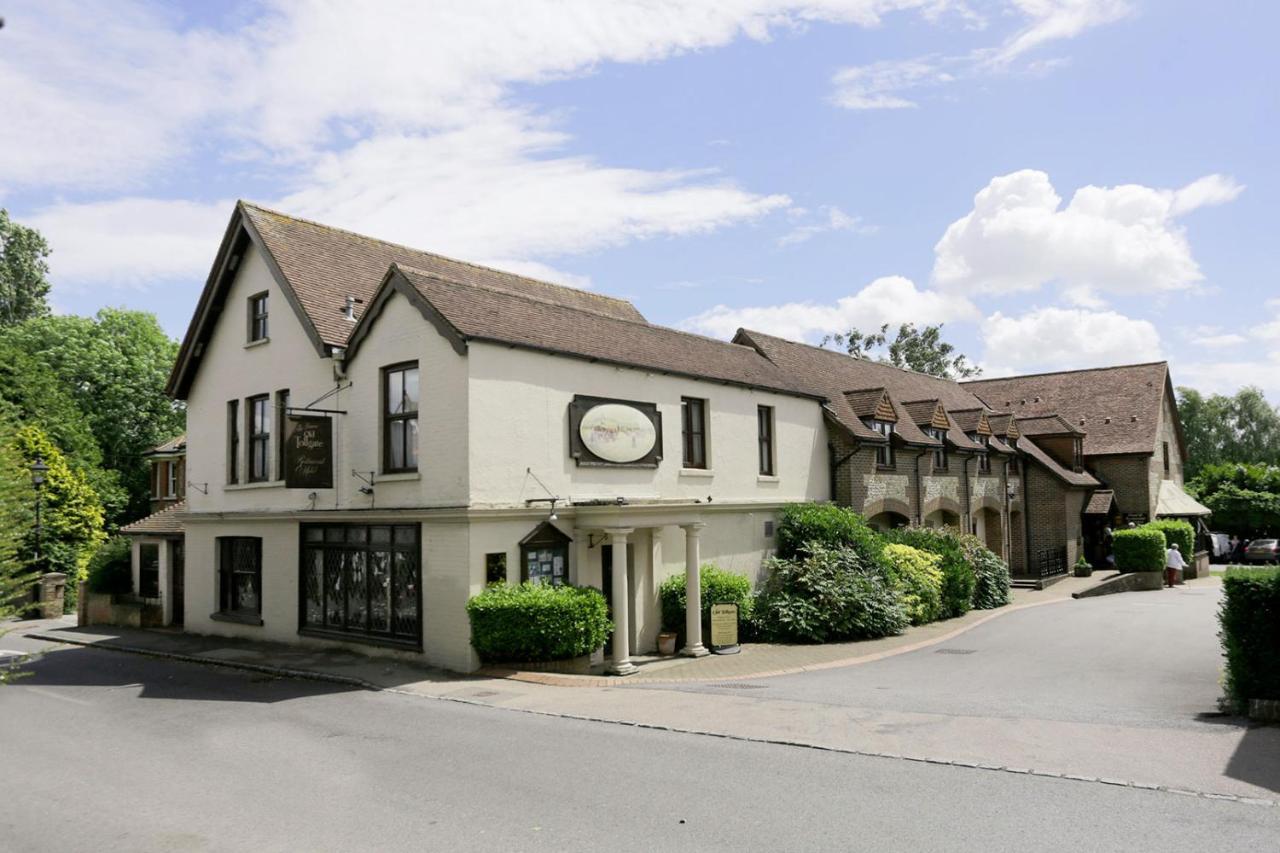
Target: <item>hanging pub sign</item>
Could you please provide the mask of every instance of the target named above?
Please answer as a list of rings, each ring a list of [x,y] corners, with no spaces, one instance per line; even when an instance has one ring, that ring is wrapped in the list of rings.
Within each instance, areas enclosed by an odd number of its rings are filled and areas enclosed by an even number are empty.
[[[284,421],[284,449],[285,483],[287,488],[328,489],[333,488],[333,439],[332,420],[329,416],[286,414]]]

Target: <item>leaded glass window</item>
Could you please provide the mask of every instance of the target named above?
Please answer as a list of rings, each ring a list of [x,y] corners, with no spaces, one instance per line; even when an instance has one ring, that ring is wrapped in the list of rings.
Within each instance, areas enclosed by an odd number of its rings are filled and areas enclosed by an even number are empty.
[[[418,525],[307,524],[302,529],[300,628],[304,633],[339,634],[351,639],[421,648],[421,616],[420,529]]]

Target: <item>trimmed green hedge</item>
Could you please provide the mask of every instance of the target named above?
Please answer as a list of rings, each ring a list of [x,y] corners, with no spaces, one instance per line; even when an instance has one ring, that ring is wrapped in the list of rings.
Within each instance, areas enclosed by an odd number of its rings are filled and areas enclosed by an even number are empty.
[[[940,556],[908,545],[892,543],[885,546],[884,553],[892,568],[893,583],[901,598],[911,623],[916,626],[941,619],[943,573],[939,567],[942,561]]]
[[[467,610],[471,625],[472,645],[484,661],[507,662],[564,660],[588,654],[601,647],[613,629],[603,594],[594,588],[525,583],[518,586],[494,584],[467,602]]]
[[[963,535],[950,528],[905,527],[889,531],[883,535],[887,541],[907,545],[927,551],[941,557],[940,567],[943,573],[942,596],[942,618],[951,618],[962,615],[971,608],[976,582],[974,568],[967,555]]]
[[[132,542],[127,536],[115,536],[100,548],[89,561],[87,576],[87,586],[92,592],[107,594],[127,594],[132,592]]]
[[[744,626],[750,623],[753,600],[750,580],[745,576],[722,570],[713,564],[704,564],[700,569],[700,596],[704,627],[709,625],[710,608],[714,604],[730,603],[738,605],[740,624]],[[686,642],[685,631],[686,600],[685,575],[681,573],[667,577],[660,583],[659,592],[663,631],[678,633],[677,642],[681,646]]]
[[[899,633],[909,624],[908,615],[893,582],[885,560],[853,549],[834,550],[811,542],[807,554],[795,560],[772,558],[765,563],[765,579],[755,601],[753,621],[757,635],[770,642],[819,643],[876,638]]]
[[[1115,531],[1113,538],[1113,549],[1116,559],[1116,565],[1120,572],[1163,571],[1165,564],[1166,541],[1164,533],[1156,529],[1145,526],[1137,528]]]
[[[863,553],[880,552],[880,542],[877,532],[867,524],[865,518],[848,508],[830,504],[812,503],[787,504],[780,510],[775,539],[776,555],[780,558],[789,559],[809,553],[806,548],[808,543],[817,543],[827,548],[853,548]]]
[[[1167,548],[1177,543],[1181,553],[1186,561],[1190,563],[1194,555],[1195,547],[1195,531],[1191,524],[1183,520],[1169,519],[1158,519],[1142,526],[1146,529],[1152,529],[1160,531],[1164,536]]]
[[[1280,699],[1280,612],[1280,572],[1260,572],[1253,574],[1230,572],[1223,580],[1224,598],[1219,612],[1220,634],[1226,658],[1225,685],[1228,697],[1240,712],[1246,711],[1248,699]]]

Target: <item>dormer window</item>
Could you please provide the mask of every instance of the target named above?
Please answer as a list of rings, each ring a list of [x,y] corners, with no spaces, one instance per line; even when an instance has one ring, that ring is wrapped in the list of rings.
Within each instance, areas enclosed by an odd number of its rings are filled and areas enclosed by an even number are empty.
[[[1083,471],[1083,463],[1082,440],[1078,438],[1073,441],[1073,470],[1078,473]]]
[[[872,419],[867,423],[870,428],[887,439],[886,444],[876,447],[876,461],[878,467],[887,468],[895,467],[894,454],[892,443],[892,437],[895,431],[895,426],[892,422]]]
[[[1020,474],[1020,461],[1019,456],[1015,453],[1010,460],[1008,470],[1010,474]],[[1018,438],[1010,438],[1006,440],[1010,447],[1016,451],[1018,446]]]
[[[978,472],[982,474],[987,474],[991,472],[990,453],[989,454],[990,438],[988,435],[975,433],[971,435],[972,440],[983,447],[978,456]]]
[[[940,442],[940,447],[933,449],[933,466],[934,470],[945,470],[948,466],[948,457],[945,437],[947,432],[937,427],[928,427],[924,430],[928,436]]]
[[[249,332],[248,339],[250,343],[268,340],[268,293],[263,292],[249,298]]]

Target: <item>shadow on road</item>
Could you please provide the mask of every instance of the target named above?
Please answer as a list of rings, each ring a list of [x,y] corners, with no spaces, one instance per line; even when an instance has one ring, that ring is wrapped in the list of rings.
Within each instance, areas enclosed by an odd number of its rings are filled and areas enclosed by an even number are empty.
[[[1226,776],[1275,792],[1280,792],[1280,726],[1249,725],[1230,760],[1225,771]]]
[[[15,665],[11,687],[44,688],[113,688],[138,690],[138,698],[180,700],[268,703],[357,691],[363,688],[338,683],[290,678],[229,669],[225,667],[169,660],[146,656],[83,648],[68,648],[39,653]],[[0,692],[10,687],[0,685]]]

